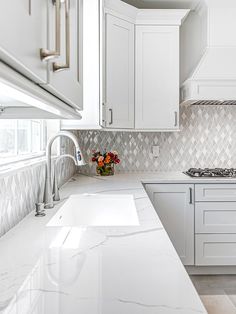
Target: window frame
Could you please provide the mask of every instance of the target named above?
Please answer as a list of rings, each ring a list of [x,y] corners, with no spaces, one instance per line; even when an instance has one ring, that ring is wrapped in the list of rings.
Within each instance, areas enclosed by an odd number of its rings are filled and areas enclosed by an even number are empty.
[[[45,120],[39,119],[29,119],[31,122],[30,129],[31,129],[28,135],[30,139],[29,144],[30,142],[30,148],[32,151],[32,122],[37,120],[40,121],[40,151],[37,152],[19,153],[18,148],[18,134],[17,130],[19,130],[18,125],[19,121],[25,119],[16,119],[15,122],[16,123],[15,128],[15,135],[14,156],[7,158],[7,162],[0,162],[0,168],[3,167],[3,168],[10,165],[20,162],[28,161],[31,159],[39,158],[45,156],[46,152],[47,129],[47,124]]]

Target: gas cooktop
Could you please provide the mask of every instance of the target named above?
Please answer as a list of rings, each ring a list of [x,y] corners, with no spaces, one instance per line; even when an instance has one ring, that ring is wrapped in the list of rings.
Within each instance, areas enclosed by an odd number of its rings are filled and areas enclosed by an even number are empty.
[[[236,177],[236,168],[203,168],[205,169],[199,168],[190,168],[188,171],[184,172],[186,174],[192,177]]]

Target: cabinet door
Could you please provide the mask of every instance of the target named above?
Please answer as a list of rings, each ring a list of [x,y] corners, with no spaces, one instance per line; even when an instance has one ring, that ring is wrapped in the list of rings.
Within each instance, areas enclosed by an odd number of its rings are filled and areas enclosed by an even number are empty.
[[[105,62],[105,95],[106,117],[106,128],[134,128],[134,25],[126,21],[108,14],[106,16],[106,23]]]
[[[21,73],[38,83],[46,82],[47,78],[47,65],[40,60],[40,48],[46,47],[47,41],[47,31],[46,27],[47,17],[47,0],[36,1],[30,0],[9,0],[0,2],[0,59]]]
[[[135,112],[135,128],[143,129],[173,130],[178,129],[179,103],[179,28],[176,26],[136,26],[136,80],[135,93],[136,97]]]
[[[66,67],[58,71],[53,71],[53,63],[48,63],[48,84],[43,87],[45,88],[65,102],[80,109],[83,107],[82,88],[82,14],[82,0],[66,0],[61,3],[61,24],[60,31],[61,45],[60,57],[56,59],[55,63]],[[53,50],[55,46],[55,9],[53,4],[50,0],[48,8],[49,12],[49,50]],[[66,20],[65,13],[67,6],[68,3],[68,14],[69,20]]]
[[[176,184],[147,184],[145,187],[157,213],[173,244],[184,265],[194,265],[194,204],[193,197],[194,185]]]

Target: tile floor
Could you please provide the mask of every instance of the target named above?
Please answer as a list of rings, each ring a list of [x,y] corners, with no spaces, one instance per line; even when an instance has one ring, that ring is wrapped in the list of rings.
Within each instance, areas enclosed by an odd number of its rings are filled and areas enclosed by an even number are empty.
[[[203,303],[209,314],[236,314],[236,275],[219,275],[215,276],[192,276],[190,277],[195,287],[198,292]]]

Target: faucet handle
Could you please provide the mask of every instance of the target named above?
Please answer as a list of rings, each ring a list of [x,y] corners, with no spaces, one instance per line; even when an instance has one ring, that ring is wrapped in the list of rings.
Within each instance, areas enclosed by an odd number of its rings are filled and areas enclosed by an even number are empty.
[[[44,211],[45,211],[44,208],[45,204],[43,203],[35,203],[36,208],[36,212],[35,216],[38,217],[42,217],[46,215]]]

